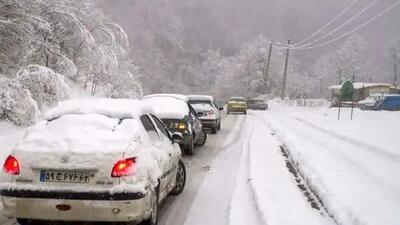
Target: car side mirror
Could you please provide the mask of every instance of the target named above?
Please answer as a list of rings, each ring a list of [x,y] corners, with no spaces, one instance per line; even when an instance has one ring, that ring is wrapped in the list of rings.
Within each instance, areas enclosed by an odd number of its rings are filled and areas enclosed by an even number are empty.
[[[201,117],[205,115],[204,114],[203,112],[197,112],[196,115],[197,117]]]
[[[172,142],[175,143],[179,144],[180,143],[183,141],[183,137],[182,133],[178,132],[174,132],[172,135]]]
[[[219,107],[219,111],[223,111],[224,109],[224,107]]]

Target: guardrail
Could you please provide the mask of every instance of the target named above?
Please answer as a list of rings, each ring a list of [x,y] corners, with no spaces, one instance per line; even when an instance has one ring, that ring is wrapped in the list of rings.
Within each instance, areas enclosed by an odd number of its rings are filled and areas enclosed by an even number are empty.
[[[330,106],[330,102],[324,99],[286,99],[288,100],[283,100],[282,103],[283,106],[293,107],[297,107],[316,108],[328,107]]]

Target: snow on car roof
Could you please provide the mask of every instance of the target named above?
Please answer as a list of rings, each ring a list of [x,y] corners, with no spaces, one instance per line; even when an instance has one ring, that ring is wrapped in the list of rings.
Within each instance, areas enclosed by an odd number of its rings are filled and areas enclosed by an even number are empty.
[[[245,98],[243,97],[231,97],[230,100],[245,100]]]
[[[163,119],[182,119],[187,115],[189,114],[189,109],[186,101],[185,101],[180,98],[175,97],[177,96],[159,95],[152,95],[150,96],[146,96],[143,100],[144,104],[148,107],[152,108],[152,109],[156,115]]]
[[[188,97],[189,101],[192,100],[205,100],[213,102],[214,100],[215,99],[211,96],[207,95],[189,95]]]
[[[77,99],[69,100],[61,102],[54,108],[50,110],[45,114],[44,118],[47,120],[52,120],[68,114],[98,114],[106,116],[113,118],[123,119],[124,118],[136,118],[143,114],[148,113],[153,113],[152,108],[145,107],[140,100],[124,99],[97,98],[85,98],[83,99]]]
[[[178,94],[151,94],[153,95],[148,95],[143,98],[143,99],[147,99],[157,97],[166,97],[175,98],[183,101],[188,102],[188,100],[189,100],[187,96]]]

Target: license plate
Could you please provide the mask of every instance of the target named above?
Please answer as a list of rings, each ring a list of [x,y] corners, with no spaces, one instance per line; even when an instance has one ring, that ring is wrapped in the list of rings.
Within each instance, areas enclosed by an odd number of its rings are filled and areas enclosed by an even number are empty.
[[[70,183],[89,183],[90,179],[94,177],[94,173],[89,171],[57,171],[45,170],[41,170],[40,173],[40,182],[49,182]]]

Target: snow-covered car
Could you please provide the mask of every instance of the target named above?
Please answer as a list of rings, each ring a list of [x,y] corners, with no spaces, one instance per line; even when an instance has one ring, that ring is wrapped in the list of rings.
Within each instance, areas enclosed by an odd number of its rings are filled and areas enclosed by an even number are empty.
[[[5,215],[14,218],[21,224],[34,224],[37,220],[54,221],[87,221],[140,223],[148,225],[156,225],[158,221],[158,203],[169,194],[180,194],[185,186],[186,176],[185,167],[181,159],[181,151],[178,143],[183,140],[180,133],[170,133],[161,121],[156,117],[151,109],[145,107],[140,100],[86,99],[61,102],[58,106],[47,113],[44,120],[29,128],[26,134],[5,161],[0,184],[0,191]]]
[[[189,103],[195,110],[198,114],[204,128],[209,129],[211,129],[211,132],[215,134],[219,130],[221,129],[221,116],[219,112],[223,110],[222,106],[221,108],[217,107],[217,105],[213,97],[212,96],[200,95],[190,95],[188,96],[189,100]]]
[[[268,109],[268,105],[266,101],[262,99],[248,99],[247,101],[247,105],[248,109],[257,110],[266,110]]]
[[[229,114],[233,112],[237,112],[245,114],[247,114],[247,104],[245,98],[241,97],[231,97],[228,102],[227,105],[227,114]]]
[[[194,147],[204,145],[207,139],[207,133],[203,129],[202,124],[200,120],[197,115],[196,111],[188,104],[188,100],[187,96],[175,94],[156,94],[152,95],[144,96],[143,102],[148,106],[152,108],[157,116],[161,118],[162,120],[170,130],[172,132],[181,132],[183,135],[183,140],[180,144],[182,148],[186,154],[191,155],[194,153]]]
[[[400,95],[396,94],[374,94],[361,101],[359,101],[357,105],[360,109],[365,110],[383,110],[396,111],[400,110]]]
[[[374,108],[378,103],[379,97],[377,96],[369,96],[369,97],[365,99],[358,102],[357,105],[360,109],[365,110],[373,110]]]

